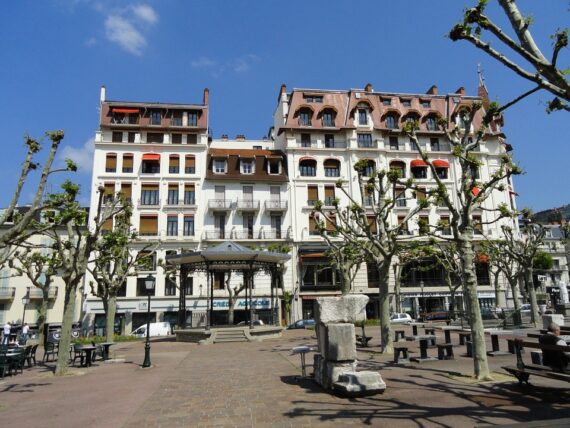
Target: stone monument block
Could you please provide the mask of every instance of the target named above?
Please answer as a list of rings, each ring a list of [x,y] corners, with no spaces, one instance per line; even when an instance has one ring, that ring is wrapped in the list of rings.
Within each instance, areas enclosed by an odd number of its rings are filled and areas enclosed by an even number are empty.
[[[553,322],[559,325],[560,326],[564,326],[564,315],[560,314],[544,314],[546,315],[542,315],[543,325],[543,329],[547,329],[550,323]]]
[[[357,321],[362,321],[366,319],[366,314],[365,309],[369,299],[366,295],[355,294],[336,297],[329,297],[319,298],[316,300],[315,319],[317,323],[351,323]]]
[[[356,346],[354,325],[346,323],[332,323],[324,326],[324,333],[323,347],[320,349],[325,359],[329,361],[352,361],[356,359]]]

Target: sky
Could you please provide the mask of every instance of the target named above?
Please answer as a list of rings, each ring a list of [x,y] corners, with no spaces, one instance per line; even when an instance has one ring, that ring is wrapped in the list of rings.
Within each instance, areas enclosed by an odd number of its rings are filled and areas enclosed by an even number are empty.
[[[102,84],[107,87],[107,99],[114,100],[201,103],[204,87],[210,88],[210,126],[214,136],[244,134],[250,139],[263,138],[271,125],[281,83],[291,88],[351,89],[371,83],[376,91],[422,93],[435,83],[441,95],[465,86],[468,95],[477,95],[477,64],[481,65],[492,100],[505,103],[533,86],[466,42],[453,42],[445,37],[451,27],[461,19],[463,8],[475,4],[475,0],[400,1],[264,0],[140,0],[23,0],[2,3],[0,11],[0,94],[0,125],[3,135],[4,154],[0,158],[0,206],[6,206],[13,193],[25,151],[22,142],[25,135],[40,139],[47,130],[65,129],[65,135],[56,164],[61,165],[66,157],[74,158],[80,170],[70,177],[88,191],[90,184],[94,134],[98,126],[99,91]],[[530,207],[536,211],[570,203],[567,171],[570,154],[569,113],[545,113],[545,103],[552,98],[547,92],[538,92],[506,111],[504,131],[525,174],[515,179],[519,207]],[[532,32],[544,53],[551,53],[550,33],[568,25],[570,14],[567,0],[540,2],[527,0],[517,2],[525,15],[533,15]],[[500,10],[492,0],[487,13],[499,24],[508,25]],[[32,173],[20,203],[29,202],[38,176]],[[558,59],[563,68],[570,66],[568,49]],[[63,174],[52,178],[50,189],[56,191]],[[90,195],[82,194],[81,201],[86,204]]]

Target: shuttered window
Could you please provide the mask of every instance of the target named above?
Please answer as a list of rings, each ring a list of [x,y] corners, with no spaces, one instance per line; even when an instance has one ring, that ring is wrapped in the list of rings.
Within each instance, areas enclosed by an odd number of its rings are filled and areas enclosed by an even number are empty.
[[[123,155],[123,159],[122,172],[125,173],[129,173],[133,172],[133,155],[131,154],[125,154]]]
[[[130,183],[121,183],[121,188],[120,192],[126,200],[130,201],[132,197],[132,184]]]
[[[114,153],[110,153],[106,155],[106,164],[105,171],[108,172],[116,172],[117,160],[117,155]]]
[[[178,155],[171,155],[169,159],[169,173],[179,173],[180,160]]]
[[[148,183],[146,184],[142,184],[141,191],[141,205],[159,205],[159,185],[157,182],[156,184],[152,183]]]
[[[317,222],[315,216],[311,215],[309,215],[309,234],[312,235],[317,235],[319,234],[317,230]]]
[[[194,205],[195,203],[195,186],[192,184],[185,184],[184,193],[184,203],[187,205]]]
[[[318,196],[318,186],[311,185],[309,186],[308,187],[308,205],[310,206],[315,205],[315,202],[319,199]]]
[[[108,219],[103,223],[102,228],[103,231],[111,231],[113,228],[113,219],[112,217]]]
[[[195,174],[196,170],[195,169],[195,157],[190,155],[187,155],[185,159],[185,173],[188,174]]]
[[[140,218],[139,234],[142,236],[154,236],[158,234],[158,216],[141,215]]]

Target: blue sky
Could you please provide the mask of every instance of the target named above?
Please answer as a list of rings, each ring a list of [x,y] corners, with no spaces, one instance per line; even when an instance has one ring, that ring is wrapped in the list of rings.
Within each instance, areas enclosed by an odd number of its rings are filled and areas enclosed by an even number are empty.
[[[210,88],[210,123],[214,136],[244,134],[249,138],[262,138],[270,127],[280,85],[333,89],[361,88],[370,81],[377,91],[423,92],[436,83],[443,94],[465,85],[468,94],[476,94],[477,64],[481,63],[492,98],[504,103],[532,86],[465,42],[452,42],[444,36],[461,17],[463,8],[476,0],[402,1],[286,1],[222,0],[199,1],[23,0],[3,3],[0,18],[1,84],[0,123],[5,151],[0,161],[1,192],[0,205],[5,205],[11,196],[24,152],[21,142],[26,133],[38,138],[47,130],[63,128],[66,134],[59,160],[67,156],[75,157],[82,169],[72,178],[87,189],[90,181],[91,140],[97,128],[99,87],[106,85],[108,99],[200,103],[204,87]],[[505,131],[526,174],[515,181],[519,207],[527,206],[537,210],[569,203],[567,167],[570,157],[568,113],[545,114],[545,104],[551,97],[545,92],[535,94],[507,112]],[[533,32],[545,53],[550,51],[549,33],[568,24],[568,1],[557,0],[547,2],[519,1],[522,11],[534,16]],[[489,14],[504,22],[496,7],[490,7]],[[567,50],[558,62],[569,66]],[[27,188],[22,204],[33,189]]]

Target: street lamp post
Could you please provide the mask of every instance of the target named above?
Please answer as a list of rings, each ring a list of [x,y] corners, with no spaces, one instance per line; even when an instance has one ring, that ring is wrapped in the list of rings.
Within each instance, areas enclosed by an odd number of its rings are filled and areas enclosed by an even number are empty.
[[[23,311],[22,322],[22,326],[24,325],[26,308],[29,303],[30,299],[29,295],[30,291],[29,286],[27,289],[27,293],[22,297]]]
[[[150,312],[151,294],[154,289],[155,285],[155,279],[150,273],[145,279],[145,286],[147,293],[148,298],[147,307],[147,324],[146,331],[145,354],[144,361],[142,367],[147,368],[151,366],[150,353]]]
[[[422,299],[422,307],[424,315],[424,318],[427,312],[425,303],[424,286],[425,285],[423,280],[421,281],[420,282],[421,291]]]

